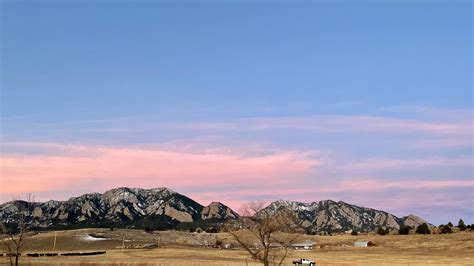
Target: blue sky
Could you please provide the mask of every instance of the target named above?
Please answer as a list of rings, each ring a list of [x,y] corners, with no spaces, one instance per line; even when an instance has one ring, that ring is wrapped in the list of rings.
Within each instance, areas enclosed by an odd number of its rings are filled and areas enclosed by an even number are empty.
[[[204,201],[221,200],[235,207],[243,201],[258,199],[269,201],[280,198],[309,201],[331,198],[383,209],[401,216],[413,212],[434,222],[444,222],[461,218],[473,222],[472,113],[472,1],[303,1],[291,2],[205,1],[151,2],[71,1],[66,3],[39,1],[3,1],[1,5],[1,132],[4,163],[2,181],[17,180],[27,185],[30,178],[55,183],[64,171],[79,179],[86,164],[79,163],[78,147],[87,153],[99,149],[103,157],[92,159],[108,167],[118,153],[116,149],[138,151],[151,149],[158,158],[162,151],[179,153],[175,162],[183,168],[195,169],[197,162],[188,162],[188,154],[209,155],[229,159],[227,167],[236,171],[221,173],[225,184],[193,186],[197,177],[186,172],[173,177],[184,181],[174,183],[160,172],[160,161],[150,163],[159,165],[149,173],[128,172],[124,176],[89,168],[91,183],[74,180],[50,189],[24,186],[24,190],[1,190],[2,201],[15,193],[34,192],[39,199],[66,198],[83,193],[125,185],[153,187],[166,185]],[[65,166],[58,168],[42,168],[36,164],[19,174],[17,164],[36,160]],[[274,180],[273,194],[260,193],[262,184],[250,180]],[[201,172],[200,178],[206,178],[214,164],[199,157],[197,161],[209,166]],[[281,175],[267,169],[278,169],[277,162],[293,170]],[[250,167],[255,164],[255,171],[243,173],[244,177],[239,177],[239,167]],[[245,181],[253,191],[238,186]],[[377,188],[378,184],[390,184],[368,191],[364,186]],[[314,187],[315,193],[300,190],[307,187]],[[420,194],[422,202],[411,203]],[[234,166],[231,161],[246,162]]]

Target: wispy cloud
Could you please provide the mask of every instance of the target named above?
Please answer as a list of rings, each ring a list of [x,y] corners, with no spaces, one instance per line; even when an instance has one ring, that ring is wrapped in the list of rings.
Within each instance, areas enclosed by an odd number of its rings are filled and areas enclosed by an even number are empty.
[[[447,158],[449,157],[429,157],[431,158],[415,159],[400,159],[378,158],[370,158],[363,161],[355,162],[347,166],[351,169],[366,169],[370,170],[377,169],[399,169],[414,168],[435,167],[458,166],[472,166],[474,161],[474,157]]]
[[[439,135],[470,136],[474,129],[470,119],[466,118],[461,121],[445,121],[435,122],[423,121],[390,117],[376,116],[338,115],[326,115],[322,116],[284,117],[259,117],[233,120],[224,122],[200,123],[183,123],[175,124],[171,123],[160,126],[190,130],[236,131],[256,131],[282,129],[290,129],[326,133],[370,132],[375,133],[379,132],[405,134],[421,133]]]

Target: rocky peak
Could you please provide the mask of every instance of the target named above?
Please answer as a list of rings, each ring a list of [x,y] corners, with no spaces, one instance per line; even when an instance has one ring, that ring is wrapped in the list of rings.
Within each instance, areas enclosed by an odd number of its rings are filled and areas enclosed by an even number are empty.
[[[161,188],[156,188],[148,190],[149,194],[150,193],[156,194],[164,196],[169,196],[173,194],[177,194],[176,192],[168,188],[164,187],[159,187]]]
[[[231,219],[235,219],[239,217],[239,215],[231,209],[225,205],[219,202],[212,202],[207,206],[202,209],[201,215],[201,219],[204,220],[213,219],[226,220]]]
[[[415,228],[424,223],[426,223],[429,225],[430,225],[428,222],[415,215],[411,214],[407,215],[409,216],[404,216],[403,219],[403,223],[405,226],[409,226],[413,228]]]
[[[272,214],[277,211],[285,209],[286,210],[291,210],[296,211],[306,207],[306,204],[300,202],[284,200],[278,200],[271,203],[265,208],[263,209],[265,213]]]
[[[120,201],[134,202],[138,202],[139,201],[138,196],[142,195],[144,192],[144,190],[137,189],[131,188],[122,187],[120,188],[116,188],[105,192],[102,196],[109,201],[114,204]]]

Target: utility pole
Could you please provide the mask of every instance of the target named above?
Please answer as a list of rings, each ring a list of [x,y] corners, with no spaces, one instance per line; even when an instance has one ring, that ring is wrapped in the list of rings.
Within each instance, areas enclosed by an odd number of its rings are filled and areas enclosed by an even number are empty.
[[[55,232],[54,238],[53,249],[53,253],[55,251],[57,239],[57,232]]]

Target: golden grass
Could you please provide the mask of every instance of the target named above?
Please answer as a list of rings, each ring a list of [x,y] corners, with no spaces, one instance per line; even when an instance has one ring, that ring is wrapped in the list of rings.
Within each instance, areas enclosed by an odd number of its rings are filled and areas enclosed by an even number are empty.
[[[36,258],[24,257],[20,259],[23,264],[40,265],[248,265],[259,265],[251,260],[243,250],[224,250],[180,244],[187,237],[193,237],[193,235],[179,232],[161,232],[156,235],[147,234],[140,230],[122,230],[114,231],[116,238],[110,240],[86,242],[78,240],[77,235],[94,232],[105,232],[104,229],[82,229],[84,230],[58,231],[57,251],[86,250],[107,250],[107,254],[87,257],[44,257]],[[326,266],[347,265],[474,265],[474,232],[463,232],[454,234],[440,235],[412,235],[404,236],[392,235],[388,236],[370,235],[351,236],[347,235],[333,236],[301,236],[301,240],[313,240],[321,247],[310,251],[291,251],[286,262],[290,266],[292,261],[304,257],[314,260],[320,265]],[[122,250],[114,248],[121,245],[121,238],[124,234],[131,243],[145,243],[154,241],[158,239],[177,239],[178,244],[165,244],[160,248],[148,250]],[[54,233],[50,232],[33,236],[28,239],[25,252],[32,251],[51,251],[54,237]],[[357,240],[370,240],[378,246],[370,248],[355,248],[351,245]],[[213,234],[224,242],[232,240],[227,233]],[[0,258],[0,263],[7,263],[6,258]]]

